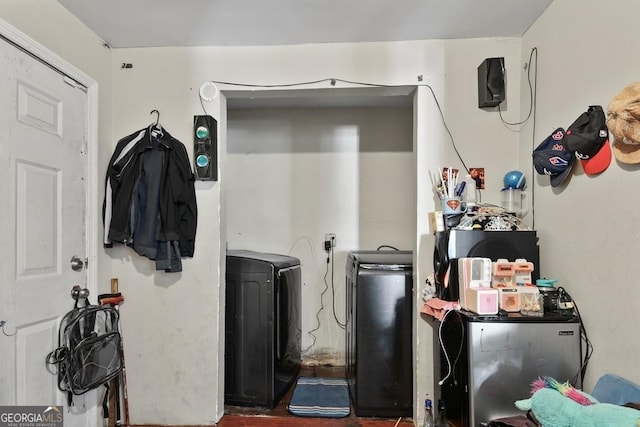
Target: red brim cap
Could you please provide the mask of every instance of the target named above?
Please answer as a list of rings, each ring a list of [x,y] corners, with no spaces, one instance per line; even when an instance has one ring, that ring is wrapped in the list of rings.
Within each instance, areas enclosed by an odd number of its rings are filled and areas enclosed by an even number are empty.
[[[594,155],[588,159],[582,159],[581,163],[584,170],[587,175],[596,175],[601,173],[609,167],[612,157],[612,153],[610,145],[608,139],[602,146],[598,152]]]

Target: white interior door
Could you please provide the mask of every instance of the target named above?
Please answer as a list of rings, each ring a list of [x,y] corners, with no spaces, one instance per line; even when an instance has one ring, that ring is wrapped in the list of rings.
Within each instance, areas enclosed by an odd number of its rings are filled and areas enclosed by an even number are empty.
[[[74,255],[84,260],[86,256],[87,180],[87,90],[47,65],[0,38],[0,201],[0,226],[2,241],[0,248],[0,319],[6,321],[0,338],[0,405],[64,405],[65,426],[86,426],[95,424],[96,391],[74,399],[74,408],[67,407],[65,395],[57,390],[57,377],[46,367],[45,358],[58,344],[58,318],[74,306],[70,293],[73,285],[87,286],[86,269],[72,270],[70,260]]]

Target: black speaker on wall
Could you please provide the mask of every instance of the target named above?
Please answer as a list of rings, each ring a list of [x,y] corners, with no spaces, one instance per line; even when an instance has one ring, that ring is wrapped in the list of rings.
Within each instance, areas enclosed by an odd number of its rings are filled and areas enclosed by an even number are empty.
[[[486,58],[478,67],[478,104],[479,108],[494,107],[500,104],[505,98],[505,78],[504,57],[496,57],[492,58]]]
[[[206,115],[196,115],[194,118],[193,132],[194,144],[194,166],[195,178],[198,180],[210,180],[217,181],[217,122],[213,117]]]

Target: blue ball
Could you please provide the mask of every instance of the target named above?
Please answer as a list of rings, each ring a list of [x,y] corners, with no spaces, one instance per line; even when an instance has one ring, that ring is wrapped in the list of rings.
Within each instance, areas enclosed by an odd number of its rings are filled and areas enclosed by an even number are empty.
[[[525,175],[520,171],[514,170],[506,173],[503,180],[505,190],[506,189],[520,189],[520,190],[524,189],[526,182]]]

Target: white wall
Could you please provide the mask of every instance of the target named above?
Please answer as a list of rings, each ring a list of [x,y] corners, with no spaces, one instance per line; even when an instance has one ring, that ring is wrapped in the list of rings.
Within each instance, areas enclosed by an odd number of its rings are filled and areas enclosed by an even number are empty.
[[[585,383],[585,390],[589,391],[602,374],[612,371],[640,385],[640,372],[637,368],[637,356],[640,352],[638,333],[640,318],[636,305],[640,300],[638,245],[640,234],[640,199],[634,195],[640,180],[638,166],[620,164],[614,159],[608,169],[598,176],[592,177],[585,175],[579,161],[565,186],[554,188],[549,186],[548,178],[540,176],[535,179],[535,224],[540,233],[542,271],[546,277],[559,279],[558,284],[566,288],[576,301],[594,348]],[[539,52],[537,110],[534,147],[557,127],[567,127],[590,105],[601,105],[606,110],[608,103],[626,85],[639,79],[640,57],[634,51],[640,40],[637,28],[637,18],[640,14],[640,3],[621,0],[602,2],[574,0],[554,1],[541,18],[531,27],[522,40],[523,59],[531,47],[537,47]],[[522,168],[531,163],[532,139],[530,133],[520,141]]]
[[[182,260],[182,273],[167,273],[155,270],[155,263],[122,246],[106,250],[112,261],[113,275],[120,278],[120,287],[126,298],[121,313],[125,346],[131,418],[135,424],[212,424],[222,415],[222,378],[218,369],[223,366],[219,316],[220,287],[218,278],[223,274],[220,245],[224,243],[223,216],[220,211],[223,179],[222,175],[219,182],[196,181],[196,193],[198,205],[198,226],[194,258]],[[193,115],[204,113],[197,95],[201,80],[197,75],[198,64],[168,50],[143,50],[133,56],[130,51],[116,51],[112,65],[113,75],[114,122],[112,148],[120,138],[155,122],[156,116],[149,113],[156,108],[160,113],[159,122],[167,132],[184,143],[191,153]],[[217,105],[210,104],[208,113],[220,119],[222,113]],[[224,132],[219,140],[221,153],[225,151]],[[132,63],[132,68],[121,69],[122,62]]]
[[[192,116],[203,112],[197,94],[201,83],[212,80],[256,84],[285,84],[331,77],[390,85],[410,85],[418,83],[418,76],[433,85],[461,153],[473,165],[486,167],[488,173],[486,199],[498,200],[499,183],[506,168],[504,159],[515,159],[518,136],[502,127],[496,113],[477,109],[476,68],[486,56],[506,56],[508,69],[520,70],[520,42],[514,40],[487,40],[315,45],[279,47],[122,49],[115,51],[112,65],[114,77],[114,140],[148,124],[152,120],[148,112],[156,107],[161,113],[161,123],[190,148]],[[218,315],[220,288],[217,279],[221,243],[226,239],[216,227],[227,191],[224,180],[232,176],[225,163],[220,182],[198,189],[199,222],[204,228],[199,227],[195,258],[185,263],[181,277],[153,272],[147,262],[122,249],[112,252],[114,273],[126,284],[131,310],[123,314],[128,351],[136,356],[130,370],[132,401],[132,414],[136,423],[206,423],[222,414],[220,352],[223,344],[213,332],[222,325]],[[421,199],[415,212],[417,236],[415,242],[416,258],[428,270],[432,253],[423,245],[428,231],[424,226],[428,211],[435,207],[428,171],[444,163],[459,167],[430,94],[422,87],[414,119],[421,130],[414,135],[416,182],[416,200]],[[428,366],[431,350],[431,329],[428,322],[416,316],[416,334],[421,340],[415,351],[425,352],[416,373],[416,400],[422,400],[427,393],[433,396],[432,375]],[[521,73],[514,71],[510,76],[507,98],[517,100]],[[177,413],[173,408],[175,395],[184,395],[190,407]],[[428,271],[416,270],[419,293]],[[505,114],[518,115],[519,105],[514,100]],[[340,348],[343,337],[333,333],[336,343],[326,344]],[[132,63],[133,68],[120,70],[122,62]],[[208,114],[219,115],[205,103]],[[220,85],[221,90],[239,88]]]

